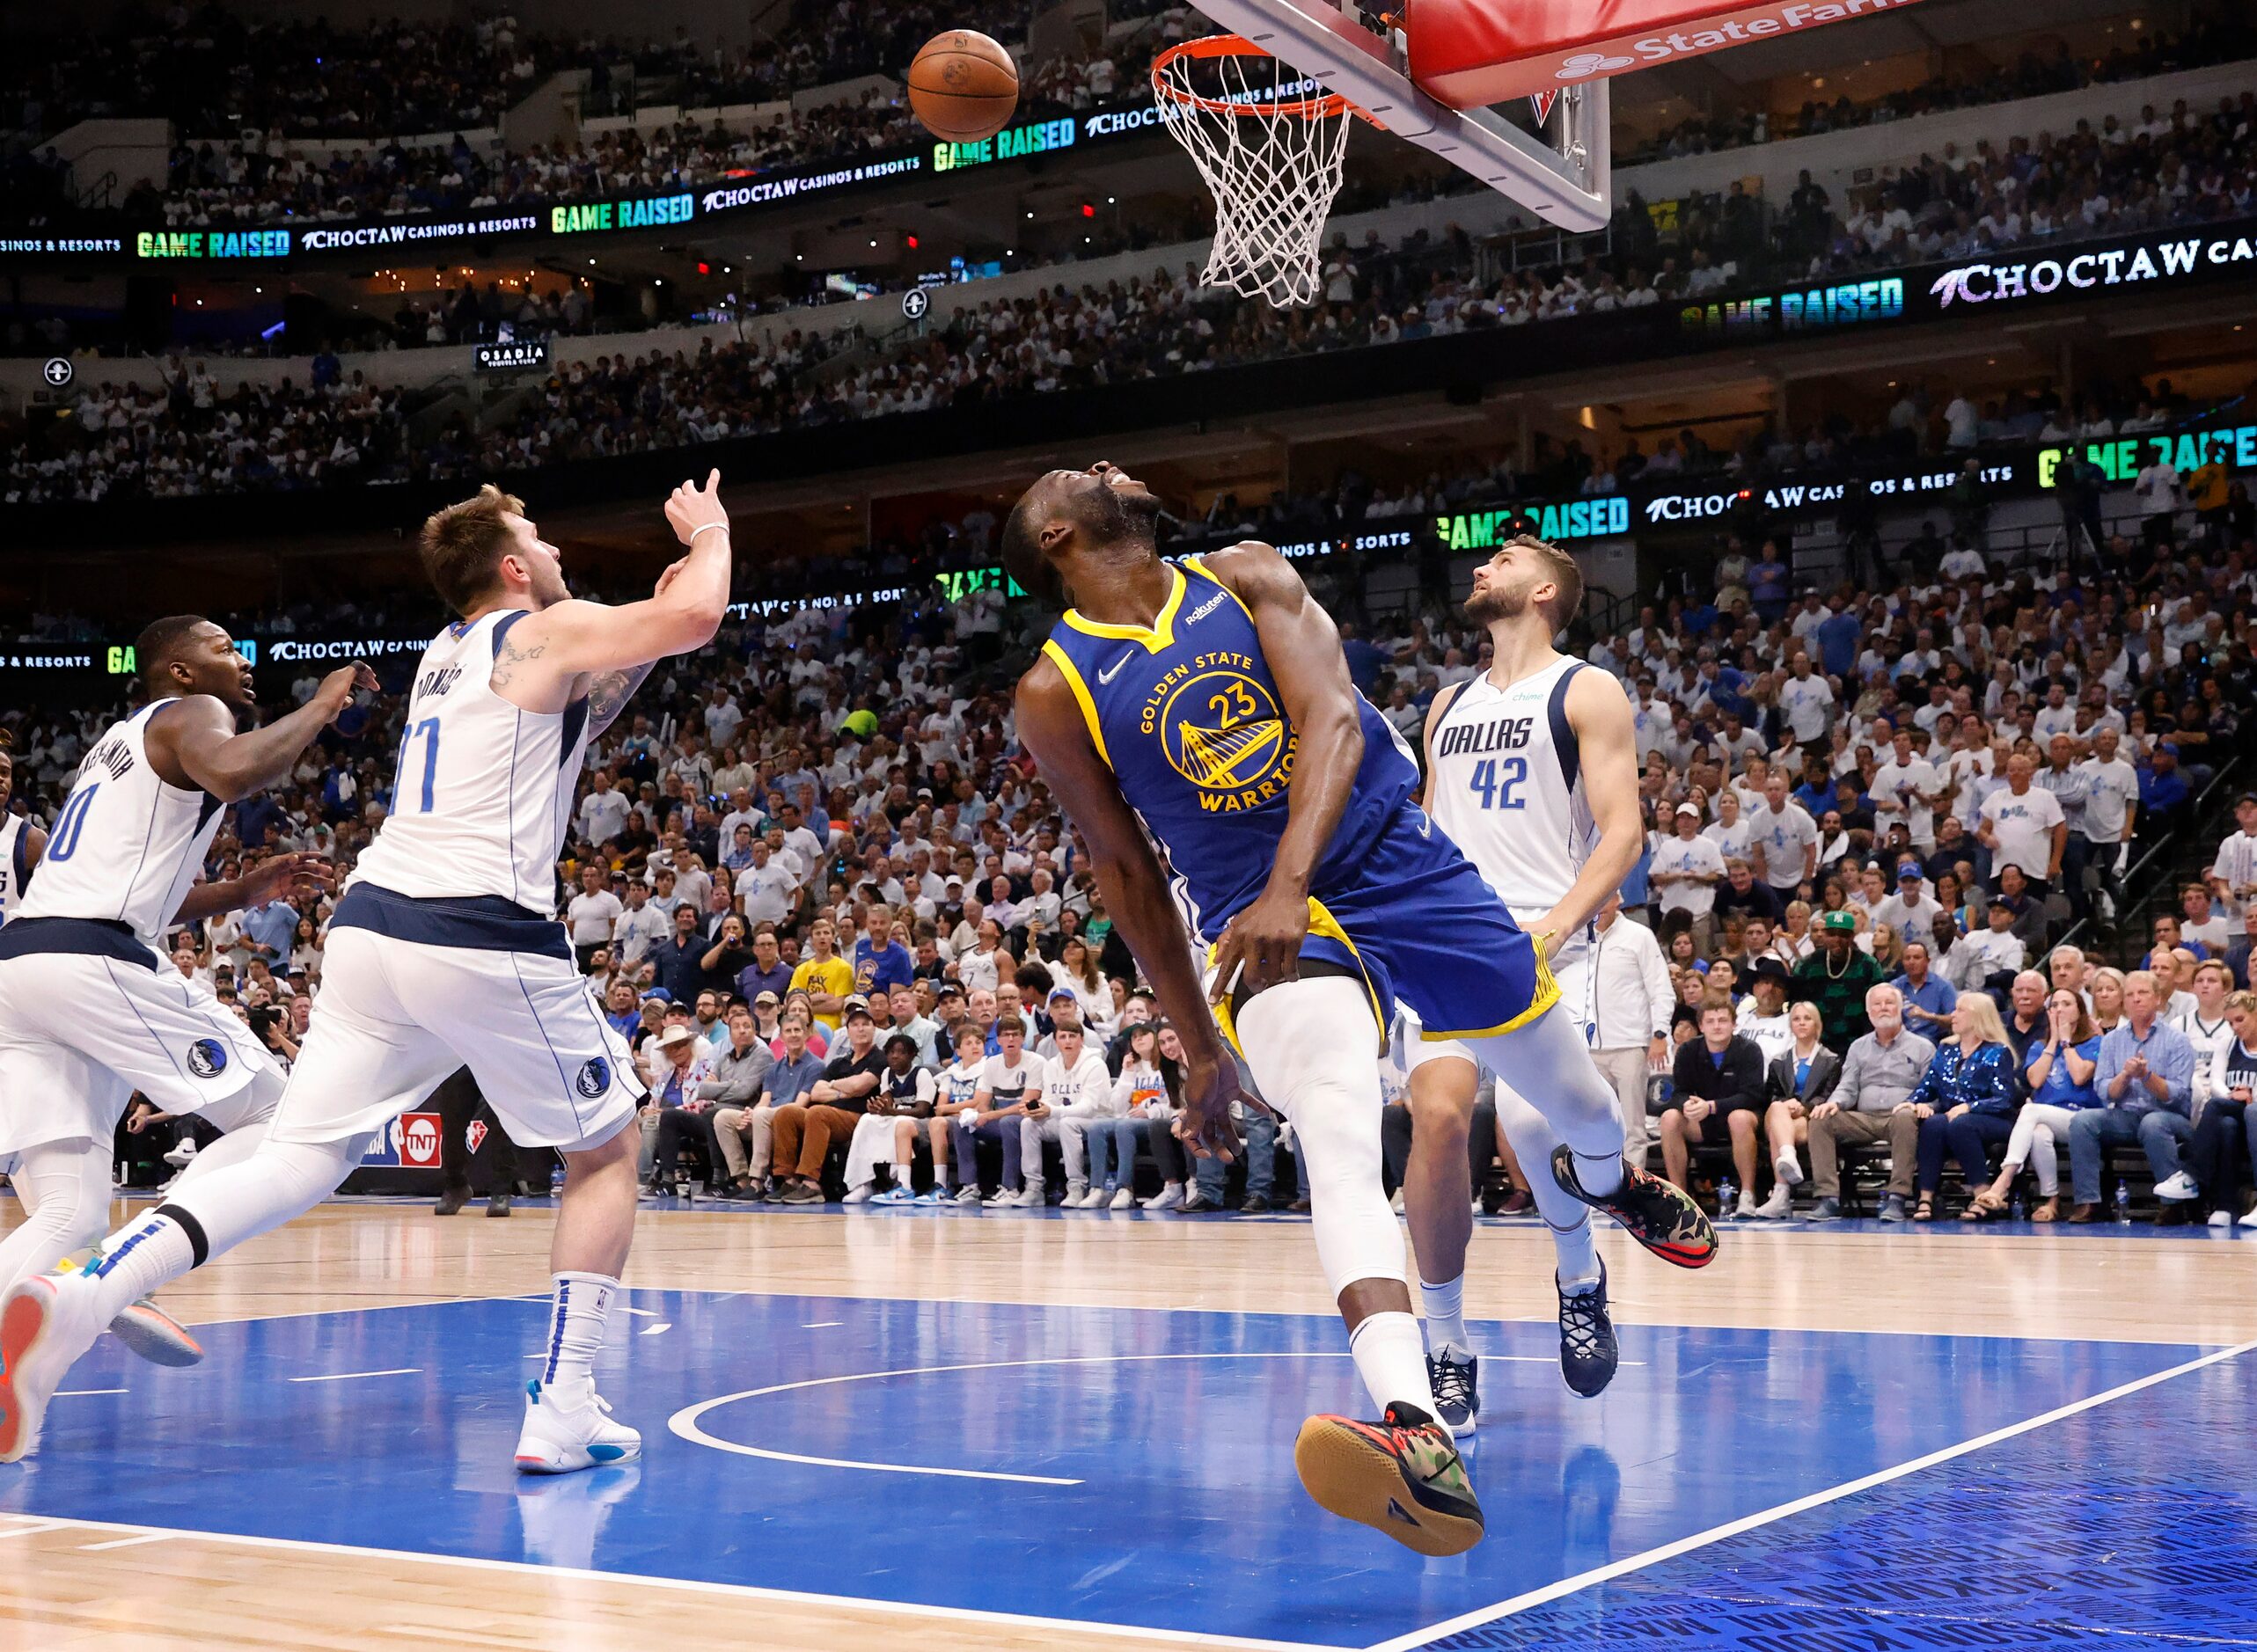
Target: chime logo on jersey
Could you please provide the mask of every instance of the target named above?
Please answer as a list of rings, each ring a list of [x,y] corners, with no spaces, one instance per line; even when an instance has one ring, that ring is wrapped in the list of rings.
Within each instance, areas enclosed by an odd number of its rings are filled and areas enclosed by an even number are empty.
[[[593,1100],[602,1097],[610,1087],[611,1070],[607,1060],[602,1057],[591,1057],[582,1065],[576,1076],[575,1087],[583,1097]]]
[[[187,1056],[187,1068],[196,1078],[207,1079],[216,1078],[226,1067],[229,1055],[224,1045],[216,1039],[206,1038],[195,1041],[189,1048]]]
[[[1235,669],[1196,672],[1168,689],[1154,719],[1165,757],[1178,774],[1201,790],[1201,806],[1221,813],[1255,808],[1283,793],[1290,774],[1294,742],[1270,692],[1262,683]]]

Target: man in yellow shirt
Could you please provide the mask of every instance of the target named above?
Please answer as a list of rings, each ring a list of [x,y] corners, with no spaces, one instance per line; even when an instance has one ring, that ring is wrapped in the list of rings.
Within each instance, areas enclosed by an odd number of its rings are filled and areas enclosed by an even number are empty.
[[[2215,527],[2222,526],[2230,495],[2231,478],[2220,451],[2221,443],[2209,445],[2202,461],[2187,479],[2187,490],[2200,521]]]
[[[853,965],[837,953],[835,930],[831,919],[817,917],[810,930],[810,954],[795,968],[789,982],[790,990],[806,990],[815,1018],[828,1035],[837,1033],[843,1014],[846,998],[854,989]]]

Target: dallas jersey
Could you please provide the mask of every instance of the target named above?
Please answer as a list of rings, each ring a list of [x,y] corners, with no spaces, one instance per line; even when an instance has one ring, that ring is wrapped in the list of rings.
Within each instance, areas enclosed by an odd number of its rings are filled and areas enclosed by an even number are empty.
[[[553,713],[524,711],[493,690],[491,675],[509,631],[527,615],[514,610],[451,625],[427,647],[410,692],[391,811],[363,855],[348,888],[365,882],[410,898],[498,896],[546,918],[555,914],[556,862],[563,846],[587,738],[585,697]]]
[[[1518,917],[1526,922],[1555,906],[1574,883],[1598,838],[1597,828],[1585,794],[1576,736],[1565,713],[1566,692],[1584,662],[1565,657],[1520,682],[1501,689],[1485,674],[1468,681],[1448,702],[1427,740],[1433,782],[1428,793],[1428,811],[1480,869]]]
[[[631,1053],[579,975],[555,906],[556,869],[588,735],[585,697],[551,714],[523,710],[495,693],[492,675],[509,631],[526,615],[513,610],[451,625],[427,647],[407,701],[392,807],[338,902],[325,943],[324,990],[272,1130],[275,1140],[327,1143],[377,1131],[467,1064],[484,1099],[518,1144],[592,1149],[624,1128],[645,1097]]]
[[[29,843],[24,817],[0,810],[0,925],[16,915],[32,871],[27,862]]]
[[[173,699],[155,701],[106,732],[88,750],[52,828],[37,874],[11,915],[17,917],[70,917],[122,926],[152,950],[162,953],[164,933],[195,880],[219,829],[224,805],[203,790],[179,788],[161,779],[149,763],[144,737],[150,719]]]
[[[89,749],[55,822],[36,876],[22,888],[20,822],[5,843],[14,893],[0,940],[0,1157],[49,1142],[83,1138],[106,1146],[131,1093],[138,1091],[168,1113],[196,1111],[224,1129],[246,1123],[271,1105],[272,1090],[252,1085],[273,1064],[250,1030],[162,957],[165,933],[200,871],[222,821],[224,804],[200,788],[178,788],[159,778],[148,761],[145,731],[169,697],[112,727]]]
[[[1176,895],[1194,935],[1211,945],[1264,888],[1286,824],[1297,743],[1250,610],[1194,555],[1170,565],[1171,591],[1151,627],[1099,623],[1068,610],[1043,647],[1078,701],[1095,751],[1116,775],[1122,796],[1169,854]],[[1481,876],[1412,800],[1418,768],[1397,732],[1359,695],[1362,755],[1344,810],[1310,881],[1310,924],[1301,956],[1330,963],[1365,983],[1381,1038],[1393,1021],[1397,993],[1438,1035],[1500,1034],[1536,1018],[1557,996],[1542,960]]]

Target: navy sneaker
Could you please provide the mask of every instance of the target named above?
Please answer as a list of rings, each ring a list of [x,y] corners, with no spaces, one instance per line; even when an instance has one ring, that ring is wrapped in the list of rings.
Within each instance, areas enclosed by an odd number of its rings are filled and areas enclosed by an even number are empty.
[[[1553,1151],[1551,1171],[1562,1190],[1615,1218],[1640,1245],[1664,1260],[1689,1269],[1704,1267],[1714,1259],[1718,1246],[1717,1234],[1707,1216],[1683,1189],[1624,1162],[1621,1185],[1611,1193],[1597,1196],[1585,1191],[1578,1181],[1572,1149],[1563,1143]]]
[[[1557,1285],[1559,1299],[1560,1360],[1563,1375],[1569,1387],[1580,1397],[1595,1397],[1609,1385],[1618,1366],[1619,1349],[1608,1312],[1605,1266],[1601,1261],[1599,1282],[1588,1290],[1571,1295]]]
[[[1469,1354],[1459,1360],[1446,1349],[1426,1357],[1428,1374],[1437,1401],[1437,1414],[1455,1436],[1463,1436],[1476,1430],[1478,1409],[1477,1381],[1478,1358]]]

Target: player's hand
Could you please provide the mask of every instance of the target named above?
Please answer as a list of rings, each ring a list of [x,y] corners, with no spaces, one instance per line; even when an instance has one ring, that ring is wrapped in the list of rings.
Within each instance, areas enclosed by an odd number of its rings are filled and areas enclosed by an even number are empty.
[[[1250,994],[1297,977],[1301,947],[1308,932],[1309,909],[1306,895],[1267,888],[1230,921],[1218,945],[1213,965],[1210,1003],[1221,1004],[1242,984]]]
[[[291,853],[269,858],[245,874],[241,881],[245,905],[255,905],[279,898],[287,901],[295,896],[319,896],[334,887],[334,868],[329,861],[317,854]]]
[[[684,545],[690,547],[699,529],[716,525],[726,530],[729,523],[729,515],[718,498],[719,471],[712,469],[703,489],[686,480],[671,493],[663,509],[667,519]]]
[[[1197,1159],[1216,1158],[1227,1164],[1237,1157],[1242,1144],[1230,1105],[1242,1095],[1235,1063],[1212,1056],[1194,1056],[1187,1052],[1182,1090],[1183,1107],[1170,1128],[1176,1139]]]
[[[356,661],[352,664],[327,674],[315,695],[314,700],[326,708],[326,720],[333,721],[350,705],[353,693],[361,689],[371,693],[381,692],[381,684],[371,667],[364,661]]]

